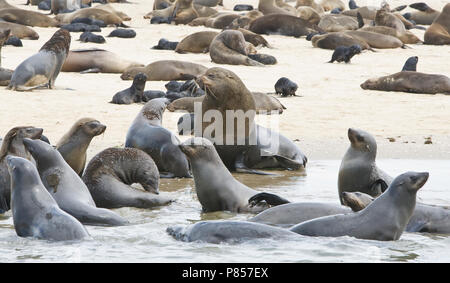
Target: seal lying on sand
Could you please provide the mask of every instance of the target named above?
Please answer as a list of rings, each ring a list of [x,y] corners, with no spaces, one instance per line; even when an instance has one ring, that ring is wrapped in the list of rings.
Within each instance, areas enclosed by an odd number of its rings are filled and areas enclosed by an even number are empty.
[[[398,240],[404,231],[414,211],[416,203],[416,193],[427,181],[429,174],[425,172],[407,172],[396,177],[392,182],[388,189],[379,197],[363,210],[355,213],[343,214],[322,217],[300,223],[289,230],[299,234],[310,236],[320,236],[331,237],[348,236],[365,239],[385,241]]]
[[[201,65],[194,63],[182,61],[170,60],[160,60],[152,63],[144,67],[131,67],[125,70],[121,76],[121,80],[132,80],[139,73],[141,72],[147,75],[147,80],[152,81],[160,81],[183,80],[188,80],[196,77],[204,73],[208,69]]]
[[[11,178],[11,189],[12,187],[11,202],[14,227],[18,236],[23,237],[30,237],[47,240],[56,241],[81,240],[90,236],[88,232],[79,221],[72,216],[60,209],[55,201],[43,185],[35,166],[28,160],[19,157],[7,156],[6,161]]]
[[[109,210],[101,208],[97,208],[87,187],[77,174],[64,160],[60,153],[50,145],[42,141],[38,140],[24,139],[25,148],[31,153],[36,161],[38,171],[44,185],[58,204],[60,208],[78,219],[81,223],[89,225],[99,225],[118,226],[127,224],[127,221],[115,213]]]
[[[172,201],[169,197],[159,196],[159,173],[156,165],[150,156],[139,149],[131,148],[108,148],[94,156],[87,166],[84,174],[83,179],[90,191],[95,202],[98,207],[111,208],[128,207],[149,208],[162,205],[166,205]],[[136,189],[130,186],[135,183],[141,184],[144,190]]]
[[[0,31],[11,30],[11,35],[23,39],[35,40],[39,39],[39,37],[38,33],[31,28],[23,25],[7,22],[0,22]]]
[[[10,30],[8,29],[6,30],[0,30],[0,85],[3,86],[7,86],[10,82],[13,72],[13,70],[7,69],[1,67],[1,51],[2,47],[9,37],[10,35]]]
[[[431,25],[435,19],[439,16],[440,12],[435,10],[430,7],[425,3],[421,2],[417,3],[413,3],[408,6],[412,8],[417,10],[410,13],[407,13],[403,15],[403,16],[409,20],[411,20],[420,25]]]
[[[59,29],[42,47],[37,54],[30,57],[21,63],[15,70],[12,76],[8,89],[22,91],[31,89],[46,85],[50,89],[54,87],[55,81],[68,54],[71,40],[70,34],[67,30]]]
[[[115,94],[112,99],[111,103],[118,104],[128,104],[140,102],[143,100],[143,95],[147,78],[148,77],[144,74],[142,73],[138,73],[134,78],[132,86]]]
[[[63,72],[80,72],[87,73],[91,72],[110,73],[123,73],[126,69],[134,67],[142,67],[145,65],[130,61],[126,60],[111,52],[101,49],[79,49],[75,50],[71,50],[68,55],[61,70]]]
[[[209,47],[212,41],[219,33],[214,31],[201,31],[189,35],[182,39],[176,47],[175,52],[182,53],[205,53],[209,52]]]
[[[87,155],[86,153],[90,143],[94,137],[102,134],[106,131],[106,126],[102,124],[97,120],[92,118],[82,118],[75,122],[75,124],[70,129],[59,141],[56,146],[56,148],[70,167],[80,176],[81,176],[85,167]]]
[[[260,34],[279,34],[288,36],[292,36],[296,37],[305,36],[312,32],[316,31],[313,25],[306,21],[302,19],[295,16],[288,15],[282,14],[270,14],[258,18],[251,22],[250,25],[249,30],[255,33]]]
[[[56,27],[59,25],[57,20],[48,16],[38,12],[21,9],[15,8],[8,8],[6,9],[0,9],[0,19],[3,19],[5,21],[23,25],[30,26],[35,27],[33,26],[42,27]]]
[[[161,177],[173,178],[174,177],[191,177],[189,170],[189,164],[185,156],[180,150],[177,145],[179,142],[178,138],[169,131],[161,126],[163,113],[166,107],[167,99],[163,98],[153,99],[146,103],[133,122],[128,131],[126,138],[125,147],[138,148],[150,155],[158,167]]]
[[[442,11],[439,15],[433,22],[431,25],[426,31],[424,35],[424,43],[434,45],[445,45],[450,44],[450,3],[447,3],[444,7]]]
[[[349,128],[348,133],[348,137],[350,142],[350,146],[344,156],[339,169],[338,184],[339,197],[343,205],[342,193],[358,191],[366,193],[373,196],[377,196],[386,190],[392,180],[392,178],[380,169],[377,166],[375,161],[377,152],[377,146],[376,141],[372,135],[364,131],[356,129]]]

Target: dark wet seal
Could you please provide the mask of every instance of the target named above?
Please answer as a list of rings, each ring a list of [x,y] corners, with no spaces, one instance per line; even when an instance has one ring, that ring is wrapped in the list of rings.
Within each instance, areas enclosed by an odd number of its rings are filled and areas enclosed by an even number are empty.
[[[150,21],[151,24],[169,24],[171,23],[171,19],[170,18],[158,17],[152,17]]]
[[[176,81],[171,81],[167,83],[166,82],[165,87],[167,91],[175,92],[179,92],[181,87],[184,84]]]
[[[416,69],[418,61],[418,56],[411,56],[413,57],[409,57],[405,63],[402,69],[402,71],[417,71]]]
[[[254,9],[252,5],[242,4],[238,4],[234,6],[233,10],[236,11],[250,11]]]
[[[359,7],[354,0],[350,0],[348,4],[348,5],[351,10],[359,8]]]
[[[152,47],[152,49],[163,50],[175,50],[179,42],[173,42],[166,40],[168,39],[161,38],[158,43],[158,45]]]
[[[168,91],[165,96],[170,102],[171,102],[180,98],[187,97],[181,92],[174,92]]]
[[[136,37],[136,33],[134,30],[130,29],[114,29],[108,36],[108,37],[112,37],[127,38],[132,38]]]
[[[89,25],[95,25],[100,27],[104,27],[108,26],[103,22],[105,21],[95,19],[87,18],[77,18],[73,20],[72,19],[71,24],[80,23],[86,24]]]
[[[51,0],[43,0],[45,1],[41,1],[38,5],[38,9],[40,10],[44,10],[46,11],[51,10]]]
[[[143,102],[147,102],[153,99],[158,98],[162,98],[166,96],[166,93],[162,91],[152,90],[148,90],[150,91],[144,91],[142,99]]]
[[[298,88],[298,85],[294,82],[285,77],[281,77],[276,83],[275,86],[275,90],[276,94],[280,94],[283,96],[295,96],[295,93]]]
[[[23,47],[22,41],[17,37],[15,36],[10,36],[4,44],[5,46],[7,45],[11,45],[17,47]]]
[[[99,26],[95,25],[90,25],[82,23],[75,23],[71,24],[64,25],[60,28],[70,31],[68,32],[87,32],[85,31],[94,32],[101,32],[101,30]]]
[[[351,59],[354,55],[362,53],[361,52],[361,47],[358,45],[353,45],[349,47],[343,46],[341,46],[337,47],[334,51],[331,60],[327,63],[333,63],[334,61],[341,62],[349,63]]]
[[[100,35],[96,35],[90,32],[83,32],[80,36],[79,40],[82,42],[86,42],[99,43],[99,44],[104,43],[106,42],[104,37]]]
[[[264,54],[249,54],[248,57],[252,59],[265,65],[273,65],[277,63],[277,61],[275,57],[270,55]]]

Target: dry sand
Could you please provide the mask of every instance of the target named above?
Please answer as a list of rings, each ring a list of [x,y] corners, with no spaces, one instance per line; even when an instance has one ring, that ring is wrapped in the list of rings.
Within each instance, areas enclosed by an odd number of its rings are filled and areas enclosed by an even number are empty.
[[[178,54],[172,51],[162,51],[149,49],[161,38],[177,41],[194,32],[209,29],[204,27],[166,25],[152,25],[142,17],[152,9],[153,1],[131,0],[133,4],[112,4],[115,8],[131,16],[132,20],[128,24],[138,33],[135,39],[106,38],[114,28],[103,28],[101,33],[106,39],[106,44],[81,43],[77,40],[81,33],[72,33],[71,49],[97,47],[119,54],[124,58],[147,64],[158,60],[171,59],[195,62],[209,67],[220,66],[231,70],[239,76],[251,91],[274,92],[274,85],[278,78],[285,76],[298,83],[300,97],[281,98],[282,103],[288,107],[279,118],[281,133],[294,140],[299,139],[298,144],[310,159],[340,159],[348,146],[347,129],[351,127],[363,129],[375,135],[378,142],[379,158],[430,159],[450,159],[450,96],[370,91],[362,90],[359,85],[369,78],[387,75],[399,71],[408,57],[419,55],[418,71],[450,76],[450,46],[411,45],[412,49],[386,49],[375,52],[365,52],[353,58],[351,64],[327,64],[333,51],[313,48],[310,41],[283,36],[264,36],[275,49],[261,48],[259,52],[276,56],[278,64],[262,68],[258,67],[219,65],[212,63],[208,54]],[[121,106],[108,103],[115,93],[130,86],[132,81],[122,81],[119,74],[93,74],[61,73],[56,81],[56,90],[35,90],[31,92],[14,92],[0,88],[0,136],[4,136],[10,128],[20,125],[31,125],[44,128],[44,132],[54,144],[80,117],[94,117],[108,126],[105,134],[94,139],[88,151],[88,159],[106,147],[123,146],[128,128],[143,104]],[[4,47],[2,51],[2,67],[14,69],[28,57],[37,52],[56,30],[56,28],[36,28],[41,38],[37,41],[23,40],[24,47]],[[163,125],[175,132],[177,119],[182,113],[165,112]],[[224,1],[225,7],[217,9],[231,11],[234,5],[247,3],[257,7],[257,0]],[[146,90],[165,90],[163,82],[151,82],[146,83]],[[36,6],[24,6],[25,0],[10,0],[9,3],[24,9],[38,10]],[[427,1],[434,9],[441,9],[447,1]],[[417,1],[389,1],[392,7]],[[423,40],[424,30],[412,30]],[[425,137],[432,137],[433,144],[424,145]],[[395,142],[387,141],[390,137],[395,138]],[[360,6],[365,3],[357,1]]]

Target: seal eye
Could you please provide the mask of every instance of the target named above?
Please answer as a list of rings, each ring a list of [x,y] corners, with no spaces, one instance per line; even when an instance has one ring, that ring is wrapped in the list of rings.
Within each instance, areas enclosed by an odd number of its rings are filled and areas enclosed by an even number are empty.
[[[360,142],[364,142],[364,137],[363,137],[359,135],[357,136],[356,137],[357,141]]]

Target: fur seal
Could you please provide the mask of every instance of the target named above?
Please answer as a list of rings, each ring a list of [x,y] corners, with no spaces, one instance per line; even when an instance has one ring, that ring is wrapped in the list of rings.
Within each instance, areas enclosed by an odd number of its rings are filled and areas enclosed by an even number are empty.
[[[409,20],[411,20],[420,25],[431,25],[435,19],[439,16],[440,12],[433,9],[423,2],[418,2],[420,3],[413,3],[408,6],[412,8],[417,10],[416,11],[409,13],[407,13],[407,17],[405,17],[405,13],[403,16]]]
[[[337,47],[333,53],[331,60],[327,63],[333,63],[334,61],[341,62],[349,63],[351,59],[354,55],[362,53],[361,52],[361,47],[358,45],[353,45],[349,47],[341,46]]]
[[[252,44],[256,47],[261,46],[265,47],[272,48],[269,44],[264,38],[264,37],[258,34],[252,32],[246,29],[240,28],[236,29],[239,31],[243,34],[246,41],[251,43]]]
[[[7,69],[1,67],[1,51],[3,46],[7,41],[10,36],[10,30],[8,29],[6,30],[0,30],[0,84],[1,86],[5,86],[9,85],[13,72],[13,70]]]
[[[295,13],[292,13],[282,8],[276,4],[275,5],[275,0],[259,0],[258,9],[260,11],[265,15],[272,14],[282,14],[295,15]],[[293,7],[291,8],[295,10]]]
[[[42,27],[58,27],[58,21],[45,15],[41,13],[22,9],[14,8],[7,8],[5,9],[0,9],[0,19],[3,19],[5,21],[23,25],[30,26],[35,27],[33,26]]]
[[[429,74],[417,72],[406,71],[402,71],[394,74],[373,79],[369,79],[360,85],[362,89],[378,90],[383,91],[396,91],[414,93],[435,94],[437,93],[450,94],[450,78],[444,75],[434,74]]]
[[[404,231],[414,211],[416,203],[416,193],[427,181],[429,174],[426,172],[407,172],[396,177],[386,191],[366,208],[356,213],[342,214],[322,217],[307,221],[294,226],[289,230],[300,234],[310,236],[320,236],[331,237],[348,236],[363,239],[386,241],[398,240]]]
[[[362,16],[362,18],[369,20],[371,20],[371,21],[375,19],[378,8],[373,6],[362,6],[364,7],[360,7],[353,9],[343,11],[342,14],[345,15],[349,16],[356,17],[358,13]]]
[[[315,35],[311,38],[312,45],[319,48],[335,50],[338,46],[344,46],[349,47],[353,45],[359,45],[364,50],[368,49],[371,50],[370,45],[366,42],[358,38],[355,38],[348,34],[341,32],[334,32],[336,33],[331,33],[320,35],[321,34]]]
[[[163,50],[176,50],[177,46],[178,46],[179,42],[171,42],[164,38],[161,38],[158,42],[158,44],[157,45],[152,47],[152,49]]]
[[[163,98],[153,99],[146,103],[137,116],[128,130],[126,138],[125,147],[141,149],[152,157],[157,166],[161,176],[169,178],[178,177],[191,177],[189,170],[189,164],[185,156],[177,146],[179,142],[178,138],[169,131],[161,126],[162,116],[166,107],[167,99]]]
[[[100,35],[96,35],[91,32],[87,31],[85,32],[83,32],[80,36],[79,41],[84,42],[88,42],[97,43],[101,44],[106,42],[106,41],[104,37]]]
[[[303,6],[307,6],[311,7],[320,14],[324,14],[324,10],[322,6],[323,5],[321,5],[317,3],[313,0],[297,0],[296,3],[295,8],[297,8]]]
[[[304,36],[310,33],[315,31],[314,27],[308,22],[302,19],[295,16],[283,14],[269,14],[256,19],[250,23],[249,30],[255,33],[260,34],[278,34],[297,37]]]
[[[208,7],[214,7],[221,4],[222,0],[194,0],[194,4],[195,4]]]
[[[43,184],[58,204],[60,208],[76,218],[82,223],[88,225],[98,225],[119,226],[127,224],[127,221],[115,213],[109,210],[101,208],[97,208],[88,189],[82,180],[78,175],[65,161],[59,152],[49,144],[39,140],[33,140],[26,138],[23,142],[26,148],[32,155],[36,161],[36,165]]]
[[[201,31],[189,35],[182,39],[179,43],[175,49],[175,52],[180,53],[205,53],[209,52],[209,47],[212,41],[219,33],[214,31]]]
[[[254,9],[252,5],[244,4],[238,4],[233,7],[233,11],[250,11]]]
[[[193,2],[193,0],[176,0],[174,4],[173,17],[173,19],[177,25],[180,24],[187,24],[197,17],[200,17],[198,13],[194,7]]]
[[[29,152],[25,148],[23,144],[23,139],[26,138],[38,139],[41,138],[43,130],[42,128],[38,128],[27,126],[22,127],[16,127],[8,131],[3,140],[1,144],[0,151],[0,214],[4,213],[10,209],[10,199],[11,193],[10,189],[11,185],[10,180],[10,175],[7,168],[5,159],[7,155],[12,155],[20,157],[25,158],[33,162],[34,160]]]
[[[91,18],[74,18],[70,23],[70,24],[79,23],[83,23],[89,25],[95,25],[99,27],[106,27],[107,25],[101,20],[99,20]]]
[[[295,92],[297,91],[298,87],[298,85],[294,82],[285,77],[283,77],[279,79],[278,80],[275,84],[274,89],[275,87],[275,92],[276,94],[280,94],[283,96],[296,96]]]
[[[10,89],[19,91],[28,90],[45,85],[47,85],[50,89],[54,87],[55,81],[68,54],[71,40],[70,34],[67,30],[59,29],[42,47],[37,54],[30,57],[21,63],[15,70],[11,78],[11,81],[7,88]]]
[[[301,6],[297,8],[296,13],[297,17],[298,17],[312,24],[316,24],[317,25],[321,21],[321,17],[317,11],[311,7],[309,6]]]
[[[119,29],[119,28],[114,30],[106,37],[110,37],[127,38],[132,38],[136,37],[136,33],[134,30],[128,29]]]
[[[82,175],[86,162],[87,155],[86,153],[90,143],[94,137],[103,134],[106,129],[106,126],[102,124],[97,120],[92,118],[82,118],[75,122],[75,123],[71,128],[57,143],[56,148],[70,167],[79,175]]]
[[[115,94],[112,99],[111,103],[118,104],[128,104],[140,102],[143,100],[143,93],[145,88],[145,84],[147,79],[146,75],[142,73],[138,73],[133,80],[132,86]]]
[[[89,163],[83,176],[83,180],[86,184],[97,206],[105,208],[135,207],[140,208],[150,208],[168,204],[173,201],[169,197],[159,196],[159,173],[156,165],[151,157],[143,151],[133,148],[108,148],[94,156]],[[141,184],[144,190],[136,189],[130,186],[135,183]]]
[[[85,73],[90,72],[113,73],[123,73],[126,69],[136,67],[142,67],[145,65],[130,61],[126,60],[120,57],[114,53],[101,49],[79,49],[75,50],[71,50],[68,55],[62,67],[61,72],[81,72]]]
[[[60,24],[68,24],[75,19],[80,18],[89,18],[103,21],[107,25],[125,26],[123,23],[124,20],[118,15],[115,13],[104,10],[99,7],[101,6],[96,6],[96,7],[81,9],[71,13],[59,14],[55,16],[56,21]]]
[[[10,36],[6,42],[3,44],[6,45],[4,46],[9,45],[17,47],[23,47],[23,43],[22,42],[18,37],[14,36]]]
[[[10,30],[12,36],[16,36],[21,39],[26,39],[35,40],[39,39],[39,37],[38,33],[31,28],[30,27],[19,24],[12,23],[8,22],[1,22],[0,20],[0,32],[2,32],[6,30]]]
[[[402,69],[402,71],[417,71],[418,56],[411,56],[413,57],[409,57],[405,63]]]
[[[343,204],[342,193],[357,191],[363,192],[373,196],[377,196],[384,192],[390,184],[392,180],[390,176],[377,167],[375,160],[377,151],[377,145],[376,141],[372,135],[364,131],[356,129],[349,128],[348,133],[348,137],[350,142],[350,146],[343,157],[339,170],[338,181],[338,191],[341,204]]]
[[[64,13],[71,12],[81,9],[81,0],[51,0],[51,12],[56,15],[60,13]]]
[[[263,224],[243,221],[231,221],[201,221],[187,227],[180,225],[166,228],[166,232],[178,240],[186,242],[204,242],[217,244],[225,242],[226,243],[238,243],[247,240],[262,239],[266,238],[275,239],[287,239],[291,238],[296,239],[298,235],[288,230]]]
[[[212,41],[209,48],[210,57],[214,63],[223,64],[239,65],[254,66],[261,66],[264,65],[248,57],[251,51],[249,43],[246,42],[244,36],[240,31],[234,30],[225,30],[215,37]]]
[[[30,161],[19,157],[7,156],[6,161],[11,178],[11,204],[14,227],[19,237],[30,237],[53,241],[81,240],[90,236],[88,232],[80,222],[72,216],[60,209],[55,201],[43,185],[36,168]]]
[[[391,27],[397,30],[397,31],[401,33],[405,33],[407,31],[406,30],[405,26],[400,19],[393,14],[388,12],[389,11],[383,8],[379,10],[378,10],[375,17],[375,24],[381,26],[386,26]]]
[[[204,26],[219,29],[224,29],[228,27],[233,21],[241,17],[240,15],[231,13],[226,13],[222,14],[217,14],[212,16],[205,21]]]
[[[339,9],[343,12],[346,8],[344,3],[340,0],[323,0],[319,2],[319,6],[320,5],[323,7],[324,11],[330,11],[334,9]]]
[[[330,15],[325,15],[320,18],[320,22],[318,23],[318,27],[324,31],[327,32],[336,32],[348,30],[354,30],[358,29],[358,22],[355,18],[348,16],[342,15],[338,15],[328,14]]]
[[[201,65],[194,63],[184,61],[168,60],[162,60],[160,61],[156,61],[144,67],[131,67],[126,69],[121,76],[121,80],[132,80],[137,74],[141,72],[147,75],[147,81],[160,81],[183,80],[188,80],[196,77],[204,73],[208,69]]]
[[[84,32],[88,31],[93,32],[100,32],[101,30],[99,26],[95,25],[90,25],[83,23],[72,23],[70,24],[62,25],[61,28],[69,31],[70,32]]]
[[[433,22],[429,28],[426,31],[424,35],[424,43],[434,45],[446,45],[450,44],[450,3],[447,3],[444,7],[442,11],[439,15]]]
[[[411,44],[422,43],[422,39],[421,41],[416,35],[409,31],[404,32],[406,33],[401,33],[397,30],[393,28],[385,26],[365,26],[362,28],[358,29],[358,31],[365,31],[378,33],[395,37],[399,39],[405,44]]]
[[[445,206],[430,205],[421,203],[416,203],[414,211],[409,221],[405,231],[410,232],[429,233],[450,234],[450,208]],[[344,193],[343,196],[347,206],[351,207],[353,211],[359,211],[371,204],[374,198],[366,194],[358,192],[354,192],[352,193]]]
[[[405,46],[403,42],[399,39],[395,37],[388,35],[378,33],[374,32],[357,30],[350,31],[345,31],[344,33],[349,35],[355,38],[365,42],[370,45],[371,48],[377,48],[381,49],[392,48],[404,48]]]

